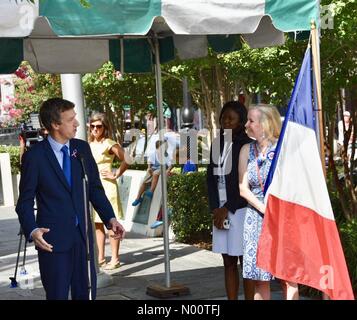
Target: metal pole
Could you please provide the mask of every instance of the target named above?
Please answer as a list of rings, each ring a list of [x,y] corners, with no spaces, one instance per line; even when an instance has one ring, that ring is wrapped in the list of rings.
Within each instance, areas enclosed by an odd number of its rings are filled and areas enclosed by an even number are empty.
[[[83,172],[82,185],[83,183],[83,194],[84,206],[85,222],[86,244],[86,254],[88,278],[88,288],[89,300],[93,300],[92,291],[92,284],[91,271],[90,260],[91,260],[89,240],[89,223],[90,215],[88,209],[87,187],[88,183],[88,178],[85,172]],[[84,167],[84,163],[82,163],[83,169]]]
[[[16,260],[14,276],[9,278],[11,281],[11,287],[13,288],[17,287],[18,284],[16,278],[17,280],[17,273],[20,256],[22,242],[23,234],[22,228],[20,226],[20,230],[18,234],[19,235],[20,235],[19,243],[18,248],[17,258]],[[26,243],[26,238],[25,241]]]
[[[163,220],[164,222],[163,229],[164,251],[165,277],[165,283],[167,288],[171,288],[170,273],[170,268],[169,245],[169,226],[168,222],[167,205],[167,186],[166,167],[164,161],[165,158],[164,153],[164,148],[160,148],[160,167],[161,177],[162,199]],[[164,128],[163,107],[162,89],[161,70],[159,55],[159,43],[156,37],[153,40],[154,44],[155,56],[156,94],[157,102],[157,113],[159,133],[159,137],[160,141],[164,141],[164,134],[162,129]]]
[[[187,77],[183,77],[182,84],[183,82],[183,110],[188,111],[191,106],[191,101],[188,86],[188,82]],[[184,145],[187,145],[186,157],[185,162],[191,160],[191,155],[190,151],[191,145],[190,135],[191,123],[190,124],[186,123],[185,126],[186,124],[185,130],[187,135],[185,135]],[[182,122],[187,122],[187,120]]]
[[[188,86],[188,82],[187,77],[183,77],[182,84],[183,82],[183,106],[184,108],[188,108],[191,107],[191,98],[189,92]]]

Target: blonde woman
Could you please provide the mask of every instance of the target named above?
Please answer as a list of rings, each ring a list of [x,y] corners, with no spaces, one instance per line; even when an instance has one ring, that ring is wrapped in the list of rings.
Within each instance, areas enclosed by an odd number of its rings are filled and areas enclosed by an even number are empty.
[[[117,218],[122,220],[123,216],[118,190],[117,180],[124,172],[128,166],[124,160],[124,151],[120,144],[110,139],[110,130],[108,122],[104,114],[102,113],[96,113],[89,119],[89,141],[92,153],[96,162],[97,163],[101,181],[107,197],[111,203]],[[120,262],[119,253],[120,241],[113,239],[111,230],[109,230],[109,236],[111,248],[111,261],[106,265],[105,254],[105,240],[106,234],[104,225],[95,211],[93,213],[93,217],[95,224],[98,252],[98,262],[99,266],[107,270],[111,270],[120,267]],[[112,165],[116,156],[121,162],[120,168],[113,172]]]
[[[249,137],[253,138],[255,141],[242,147],[239,160],[239,185],[240,195],[248,201],[248,208],[245,219],[244,224],[243,259],[243,278],[250,279],[255,282],[255,292],[254,299],[270,299],[270,281],[273,277],[270,273],[257,267],[256,260],[258,242],[261,232],[265,209],[264,198],[264,186],[274,155],[277,141],[280,134],[281,126],[281,119],[278,111],[274,106],[261,105],[250,107],[248,114],[248,119],[245,126]],[[282,281],[285,298],[294,299],[298,298],[298,289],[297,284]]]

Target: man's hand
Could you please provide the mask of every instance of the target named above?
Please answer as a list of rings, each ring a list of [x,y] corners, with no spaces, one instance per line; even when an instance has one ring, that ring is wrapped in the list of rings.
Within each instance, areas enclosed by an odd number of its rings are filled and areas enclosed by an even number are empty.
[[[213,210],[213,222],[215,227],[219,229],[223,229],[223,223],[226,218],[227,218],[228,214],[228,209],[224,207],[220,208],[217,208]]]
[[[111,237],[114,238],[116,240],[120,240],[124,239],[125,235],[125,230],[123,226],[118,222],[116,218],[111,218],[109,222],[109,229],[113,231],[114,235]]]
[[[34,242],[35,246],[43,250],[50,252],[52,252],[52,250],[53,246],[45,241],[43,238],[43,234],[48,232],[51,230],[47,228],[39,228],[33,232],[32,235],[31,235]]]

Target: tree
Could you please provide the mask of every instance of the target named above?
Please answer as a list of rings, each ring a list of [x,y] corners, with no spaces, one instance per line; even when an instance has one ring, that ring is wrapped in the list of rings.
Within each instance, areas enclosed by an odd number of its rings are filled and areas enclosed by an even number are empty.
[[[149,107],[155,100],[155,83],[153,75],[149,74],[139,74],[133,75],[125,74],[123,77],[119,72],[115,70],[112,64],[108,62],[94,74],[86,74],[83,78],[83,83],[87,106],[89,110],[104,112],[110,120],[116,139],[122,142],[124,130],[124,107],[129,105],[130,109],[131,121],[132,127],[134,124],[134,116],[139,117],[139,124],[142,125],[145,115],[150,112]]]
[[[349,131],[345,133],[345,139],[342,151],[342,163],[344,179],[339,179],[338,170],[334,157],[335,152],[333,141],[335,135],[336,117],[338,110],[342,114],[342,106],[346,103],[341,95],[341,89],[343,88],[348,91],[355,97],[357,93],[357,69],[356,65],[357,51],[357,31],[355,26],[357,25],[357,4],[355,0],[342,1],[334,0],[322,1],[322,5],[329,5],[330,14],[333,18],[333,29],[322,29],[321,50],[322,86],[326,125],[328,129],[327,136],[327,148],[329,151],[329,164],[335,183],[344,217],[348,220],[357,217],[357,190],[353,182],[353,175],[355,164],[353,159],[355,151],[354,143],[352,147],[352,154],[350,164],[347,155],[348,141],[352,133],[356,131],[357,110],[356,105],[357,101],[355,99],[350,105],[350,109],[352,117],[352,124]],[[354,142],[357,137],[353,137]]]
[[[280,47],[257,49],[251,49],[245,44],[243,44],[241,50],[226,54],[217,54],[210,52],[208,57],[202,59],[198,59],[181,62],[175,61],[168,66],[163,67],[165,71],[175,77],[180,78],[185,76],[189,78],[190,89],[196,105],[201,108],[207,121],[206,125],[211,131],[218,127],[217,121],[220,110],[224,103],[230,100],[237,99],[242,92],[246,98],[246,104],[248,107],[254,94],[260,93],[267,102],[282,106],[286,105],[292,89],[296,75],[306,47],[306,41],[301,43],[295,43],[291,40],[288,40],[286,45]]]
[[[10,117],[9,121],[6,125],[16,125],[28,122],[31,113],[38,113],[41,102],[49,98],[57,96],[61,96],[60,80],[58,75],[42,74],[36,74],[29,65],[29,64],[24,61],[16,71],[14,80],[15,90],[15,95],[11,102],[7,107]]]

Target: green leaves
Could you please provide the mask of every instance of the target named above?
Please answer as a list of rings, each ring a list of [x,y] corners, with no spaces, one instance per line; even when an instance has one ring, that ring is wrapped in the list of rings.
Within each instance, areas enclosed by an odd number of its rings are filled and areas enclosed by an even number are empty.
[[[324,100],[324,105],[328,113],[334,113],[336,104],[338,100],[338,90],[341,88],[350,88],[355,83],[357,83],[357,70],[356,66],[357,48],[357,2],[353,0],[342,1],[338,0],[325,0],[321,2],[323,6],[329,5],[329,9],[333,19],[333,29],[323,29],[321,40],[321,60],[322,82],[322,89]]]
[[[357,219],[352,220],[347,222],[342,223],[340,229],[341,236],[341,240],[343,245],[344,251],[345,256],[351,278],[353,290],[356,291],[357,289]]]
[[[155,99],[155,83],[153,75],[141,74],[131,75],[125,74],[122,81],[118,76],[111,63],[105,63],[96,73],[90,74],[86,74],[83,78],[83,83],[87,105],[90,109],[103,111],[107,107],[111,106],[122,109],[123,105],[129,105],[131,109],[130,110],[136,115],[146,114],[148,110],[147,109],[150,103],[154,103]]]
[[[84,0],[79,0],[80,4],[85,8],[90,8],[91,6],[92,5],[88,2],[90,1]]]
[[[177,240],[185,242],[194,243],[201,241],[211,241],[212,216],[208,207],[206,172],[197,172],[184,175],[182,174],[171,176],[168,181],[168,204],[171,211],[172,211],[171,218],[172,227]]]
[[[12,174],[16,174],[20,173],[20,148],[17,146],[12,146],[0,145],[0,153],[7,153],[10,155],[11,171]]]

